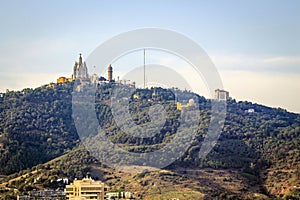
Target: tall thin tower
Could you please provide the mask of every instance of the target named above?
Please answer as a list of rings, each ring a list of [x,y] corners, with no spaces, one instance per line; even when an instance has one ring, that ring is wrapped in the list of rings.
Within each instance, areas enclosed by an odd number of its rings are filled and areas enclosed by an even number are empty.
[[[144,88],[146,88],[146,79],[145,81],[146,77],[146,74],[145,69],[146,71],[145,58],[146,54],[145,49],[144,47]]]
[[[110,83],[113,79],[113,70],[111,64],[110,64],[108,68],[108,80]]]

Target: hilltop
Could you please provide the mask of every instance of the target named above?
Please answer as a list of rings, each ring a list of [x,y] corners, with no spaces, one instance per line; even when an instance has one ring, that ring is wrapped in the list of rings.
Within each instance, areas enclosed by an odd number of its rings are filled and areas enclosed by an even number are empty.
[[[105,166],[88,154],[81,145],[72,116],[72,100],[73,82],[68,82],[61,84],[48,85],[33,89],[25,89],[21,91],[10,91],[0,96],[0,149],[1,153],[0,164],[1,181],[4,193],[9,193],[10,188],[16,188],[20,193],[35,188],[60,187],[51,183],[59,177],[67,177],[71,180],[83,177],[87,174],[104,181],[117,189],[127,187],[135,190],[140,197],[156,199],[160,196],[165,199],[175,196],[182,197],[189,194],[185,199],[194,199],[193,195],[203,198],[219,197],[224,199],[278,197],[283,197],[291,192],[296,194],[300,184],[300,115],[278,108],[272,108],[248,102],[238,102],[232,98],[227,101],[227,113],[224,128],[216,145],[206,158],[198,159],[198,153],[206,133],[211,115],[211,101],[198,95],[197,100],[200,110],[201,122],[194,141],[191,146],[183,156],[163,171],[127,174],[116,171]],[[161,131],[151,138],[134,138],[127,135],[114,122],[108,102],[115,83],[108,83],[99,86],[97,90],[95,106],[99,123],[105,130],[111,141],[132,152],[148,152],[159,148],[169,142],[176,133],[181,110],[177,110],[176,101],[171,89],[155,88],[136,90],[136,97],[132,94],[129,107],[131,115],[137,125],[149,123],[148,108],[156,102],[162,102],[167,114],[167,120]],[[188,91],[176,91],[187,97],[196,95]],[[39,176],[39,181],[34,183]]]

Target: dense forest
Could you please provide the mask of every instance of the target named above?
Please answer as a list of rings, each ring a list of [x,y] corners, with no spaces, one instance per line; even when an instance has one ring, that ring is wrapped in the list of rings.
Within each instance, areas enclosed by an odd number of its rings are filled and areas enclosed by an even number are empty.
[[[1,146],[0,171],[1,174],[8,174],[28,168],[47,161],[63,154],[66,150],[71,149],[76,145],[78,138],[71,114],[71,97],[72,85],[67,84],[63,85],[58,85],[54,88],[48,87],[40,87],[36,89],[26,89],[17,92],[11,91],[7,91],[0,99],[0,142]]]
[[[300,114],[291,113],[281,108],[272,108],[248,102],[238,102],[233,99],[228,99],[226,117],[223,129],[216,145],[210,153],[204,158],[199,158],[199,152],[207,131],[211,117],[211,101],[191,92],[174,89],[153,88],[147,89],[137,89],[128,97],[130,118],[139,126],[152,123],[148,114],[150,107],[159,103],[163,106],[166,114],[166,120],[159,131],[149,138],[132,137],[119,127],[115,120],[110,107],[110,103],[115,83],[98,85],[95,95],[95,105],[96,114],[99,124],[113,143],[119,144],[124,149],[130,152],[150,152],[160,148],[173,139],[180,124],[181,112],[192,108],[188,107],[181,110],[177,109],[176,104],[180,97],[187,105],[189,99],[193,98],[197,102],[192,106],[197,106],[200,116],[199,125],[195,134],[195,138],[191,145],[182,157],[167,167],[170,169],[178,167],[192,167],[220,169],[228,169],[233,168],[242,170],[243,175],[255,184],[268,178],[260,173],[266,169],[294,169],[296,178],[300,183]],[[25,89],[21,91],[8,91],[0,95],[0,174],[7,175],[27,169],[55,158],[64,154],[80,144],[80,138],[77,133],[72,114],[72,104],[73,82],[51,86],[44,86],[34,89]],[[129,94],[132,88],[125,86],[120,89],[119,94]],[[84,127],[89,127],[89,120],[77,118],[74,120],[80,120]]]

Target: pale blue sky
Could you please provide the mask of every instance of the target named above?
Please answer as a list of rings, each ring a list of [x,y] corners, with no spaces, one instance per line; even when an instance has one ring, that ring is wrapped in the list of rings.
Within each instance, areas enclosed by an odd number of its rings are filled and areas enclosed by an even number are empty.
[[[225,88],[231,92],[232,96],[238,99],[248,100],[272,106],[283,107],[296,112],[300,112],[300,97],[299,93],[300,77],[300,1],[295,0],[283,1],[272,0],[266,1],[215,1],[153,0],[149,1],[143,0],[136,1],[130,0],[109,1],[49,0],[40,1],[36,0],[19,0],[1,1],[0,14],[0,25],[1,29],[0,46],[0,63],[1,67],[0,80],[0,91],[7,89],[21,89],[25,87],[35,87],[47,82],[55,82],[56,76],[61,75],[68,76],[71,72],[73,64],[79,52],[82,52],[84,56],[89,54],[100,44],[111,37],[120,33],[134,29],[146,27],[155,27],[173,30],[188,36],[204,48],[219,70],[224,83]],[[275,88],[283,87],[281,95],[270,92]],[[40,77],[33,81],[32,77]],[[244,85],[240,83],[244,80]]]

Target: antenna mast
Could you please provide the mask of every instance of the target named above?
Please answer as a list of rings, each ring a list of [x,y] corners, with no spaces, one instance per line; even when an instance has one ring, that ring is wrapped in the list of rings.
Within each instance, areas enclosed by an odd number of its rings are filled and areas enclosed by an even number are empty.
[[[146,71],[145,67],[146,69],[145,60],[146,52],[145,51],[145,47],[144,49],[144,90],[146,87],[146,83],[145,82],[146,76],[145,69]]]

